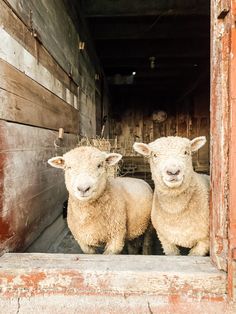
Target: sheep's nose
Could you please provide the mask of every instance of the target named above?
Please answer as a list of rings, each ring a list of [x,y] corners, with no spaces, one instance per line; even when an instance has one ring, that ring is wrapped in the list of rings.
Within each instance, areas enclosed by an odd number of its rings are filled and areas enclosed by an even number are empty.
[[[180,170],[174,171],[167,170],[167,172],[166,170],[167,174],[171,176],[175,176],[179,174],[180,172]]]
[[[77,189],[79,192],[84,193],[88,192],[89,191],[91,187],[89,186],[78,186]]]

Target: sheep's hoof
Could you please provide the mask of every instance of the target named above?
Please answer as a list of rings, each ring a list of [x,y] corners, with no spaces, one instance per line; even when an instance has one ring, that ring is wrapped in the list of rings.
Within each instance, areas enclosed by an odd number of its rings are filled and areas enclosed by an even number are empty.
[[[171,256],[175,256],[180,255],[180,252],[178,248],[176,247],[174,248],[173,248],[170,250],[164,250],[165,255]]]
[[[82,245],[84,246],[80,246],[84,254],[95,254],[96,253],[96,249],[94,247],[90,246],[86,246]]]
[[[189,256],[204,256],[209,252],[205,250],[204,251],[197,249],[195,247],[191,249],[188,255]]]

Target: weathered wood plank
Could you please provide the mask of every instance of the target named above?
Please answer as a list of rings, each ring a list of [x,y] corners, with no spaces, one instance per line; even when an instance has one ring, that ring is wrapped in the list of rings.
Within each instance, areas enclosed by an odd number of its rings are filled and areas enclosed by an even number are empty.
[[[218,270],[212,266],[209,258],[193,257],[141,256],[126,256],[122,255],[116,256],[92,255],[74,255],[54,254],[26,253],[24,254],[6,254],[0,258],[0,287],[2,290],[2,296],[7,296],[30,297],[36,295],[60,294],[73,295],[144,295],[162,296],[169,295],[194,297],[199,300],[212,297],[224,299],[226,291],[226,274]]]
[[[51,157],[62,153],[70,149],[76,145],[77,141],[76,135],[64,134],[64,139],[61,143],[62,148],[54,146],[54,141],[57,139],[58,133],[53,131],[17,124],[0,121],[0,190],[1,194],[0,201],[0,251],[5,250],[17,250],[22,249],[29,245],[40,233],[43,229],[55,219],[62,211],[62,206],[67,196],[67,194],[64,184],[63,173],[56,171],[47,164],[47,160]]]
[[[80,108],[79,112],[80,116],[80,135],[90,137],[95,137],[96,135],[96,108],[95,99],[92,99],[89,97],[81,90],[80,93]]]
[[[78,111],[58,97],[53,94],[26,76],[24,74],[0,59],[0,119],[3,119],[42,127],[52,129],[59,129],[60,127],[64,128],[65,132],[78,133]]]
[[[231,1],[231,13],[230,11],[231,20],[231,51],[229,52],[230,56],[229,74],[230,108],[230,112],[229,145],[229,206],[229,211],[228,215],[229,219],[228,228],[229,245],[228,264],[228,275],[229,297],[236,303],[236,32],[235,25],[236,9],[236,5],[235,1]],[[224,1],[224,4],[229,3],[230,1]]]
[[[33,37],[33,32],[22,22],[6,4],[3,0],[0,3],[0,13],[1,27],[25,49],[30,54],[36,59],[40,65],[48,70],[56,79],[62,83],[64,87],[70,90],[73,94],[77,94],[77,86],[71,79],[68,75],[58,64],[55,60],[48,52],[38,40],[37,37]],[[7,47],[3,46],[1,40],[0,46],[0,50],[4,51]],[[24,61],[23,57],[20,62]]]
[[[1,39],[0,46],[0,58],[7,62],[41,85],[48,89],[48,90],[64,100],[68,103],[74,106],[74,97],[77,97],[77,91],[74,95],[68,88],[64,87],[62,83],[54,77],[54,74],[49,72],[45,67],[40,64],[36,58],[29,53],[26,49],[7,33],[4,29],[0,28],[0,35]]]
[[[66,72],[66,73],[71,75],[76,83],[79,84],[79,75],[78,71],[79,65],[78,63],[79,51],[78,47],[79,37],[75,28],[70,18],[67,14],[63,1],[52,0],[48,2],[43,1],[12,0],[8,0],[8,2],[28,27],[32,28],[38,35],[41,41],[46,48],[62,67]]]
[[[230,16],[226,16],[225,19],[218,19],[218,13],[217,6],[222,1],[211,1],[212,18],[211,29],[211,117],[210,115],[211,123],[210,131],[211,137],[211,144],[210,148],[211,152],[211,185],[212,189],[211,202],[211,232],[212,236],[211,247],[212,259],[219,269],[227,270],[228,242],[228,223],[227,219],[228,215],[228,200],[229,160],[228,156],[229,148],[229,123],[230,119],[229,112],[229,68],[230,52],[229,47],[231,46],[230,39]]]

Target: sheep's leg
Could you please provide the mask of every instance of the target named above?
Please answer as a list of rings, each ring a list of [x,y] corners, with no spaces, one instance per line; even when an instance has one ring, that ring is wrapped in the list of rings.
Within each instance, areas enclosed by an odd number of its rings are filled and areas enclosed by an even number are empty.
[[[151,255],[152,253],[153,238],[155,233],[155,230],[152,224],[153,223],[150,223],[146,231],[145,231],[143,243],[142,252],[143,255]]]
[[[124,246],[124,237],[122,234],[122,237],[118,237],[111,239],[111,241],[106,244],[105,250],[103,254],[119,254],[122,250]]]
[[[209,251],[209,238],[205,238],[205,239],[198,241],[196,245],[191,249],[188,255],[195,256],[205,256]]]
[[[158,234],[158,237],[161,243],[163,250],[166,256],[167,255],[180,255],[180,251],[179,250],[175,244],[171,243],[167,240],[162,235]]]
[[[140,237],[133,240],[128,242],[127,244],[128,254],[130,255],[134,255],[139,254],[140,250],[142,247],[142,242],[143,242],[141,238]]]
[[[96,250],[93,246],[90,246],[85,243],[80,241],[79,243],[78,241],[78,243],[80,247],[83,252],[83,253],[88,254],[93,254],[97,251]]]

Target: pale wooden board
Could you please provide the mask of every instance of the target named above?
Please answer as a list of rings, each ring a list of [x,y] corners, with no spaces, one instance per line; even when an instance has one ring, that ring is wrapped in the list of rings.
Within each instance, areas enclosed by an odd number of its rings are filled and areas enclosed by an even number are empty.
[[[42,1],[32,0],[34,1],[20,0],[9,0],[8,2],[14,9],[27,26],[32,27],[39,35],[42,42],[46,48],[68,74],[73,71],[73,78],[77,84],[79,83],[78,76],[78,56],[79,52],[78,45],[79,38],[76,30],[71,20],[66,12],[64,4],[61,0]],[[30,11],[31,15],[31,23],[30,20]]]
[[[2,28],[0,28],[0,39],[1,37],[0,46],[0,58],[13,66],[35,81],[43,86],[56,95],[64,100],[68,103],[74,106],[74,97],[77,97],[77,95],[73,94],[68,88],[64,87],[62,83],[55,77],[53,73],[49,72],[44,66],[40,64],[36,58],[32,55],[16,40],[10,35]]]
[[[22,249],[30,244],[42,231],[45,227],[53,221],[62,211],[62,207],[63,203],[67,197],[67,194],[64,183],[63,172],[53,168],[46,161],[52,157],[67,151],[76,146],[77,138],[75,135],[64,134],[64,139],[61,144],[61,148],[54,148],[54,141],[57,139],[58,133],[53,131],[17,124],[0,121],[0,190],[1,194],[0,203],[0,223],[1,227],[0,244],[1,250],[11,250]]]
[[[65,132],[78,133],[78,125],[79,115],[78,111],[34,81],[4,61],[0,59],[0,119],[2,119],[38,126],[51,129],[55,129],[64,128]]]
[[[46,48],[50,53],[58,62],[68,74],[71,73],[73,78],[78,85],[79,83],[79,57],[80,53],[78,46],[80,39],[78,32],[67,12],[67,7],[65,2],[60,0],[59,1],[53,0],[48,2],[9,0],[8,2],[24,22],[30,27],[30,19],[29,12],[32,11],[32,26],[40,36],[40,39]],[[94,72],[92,63],[87,53],[84,54],[87,63],[86,68]],[[85,27],[82,24],[81,27]],[[87,37],[86,40],[90,40]]]
[[[81,89],[80,94],[80,108],[79,112],[80,116],[80,134],[84,136],[91,137],[95,137],[96,133],[96,108],[95,101],[91,100]]]
[[[87,33],[85,39],[85,50],[79,52],[78,45],[80,38],[79,32],[84,33],[84,24],[79,25],[74,25],[69,15],[68,6],[64,0],[46,2],[9,0],[8,2],[16,13],[24,22],[29,28],[33,28],[39,36],[39,38],[43,45],[55,59],[68,75],[79,85],[80,89],[86,96],[86,102],[83,102],[80,98],[76,99],[68,89],[63,89],[62,96],[59,89],[59,95],[68,102],[72,104],[77,108],[81,107],[80,121],[81,125],[80,129],[80,133],[87,136],[96,136],[96,122],[95,113],[96,115],[95,92],[96,88],[95,81],[95,73],[100,73],[101,69],[96,58],[91,60],[86,47],[90,40]],[[17,30],[11,31],[11,27],[6,19],[5,23],[7,32],[11,35],[12,33],[18,37]],[[79,12],[73,12],[72,16],[78,15],[78,21],[80,21]],[[104,108],[107,112],[108,102],[104,102]],[[30,53],[36,57],[32,46]],[[41,45],[38,54],[40,61],[41,49]],[[42,76],[39,77],[40,82],[44,81]],[[6,10],[9,16],[13,19],[12,15]],[[47,69],[47,65],[41,64]],[[24,42],[24,37],[20,40]],[[44,72],[44,77],[48,74]],[[55,86],[56,91],[59,86]],[[36,52],[38,48],[36,44],[36,48]],[[107,92],[107,88],[103,91]],[[98,92],[101,93],[100,89]]]
[[[68,75],[58,64],[55,60],[39,42],[33,35],[32,31],[17,17],[12,10],[12,9],[7,6],[5,2],[1,1],[0,4],[0,15],[1,25],[4,30],[14,39],[37,60],[40,65],[48,70],[59,81],[63,84],[63,87],[69,89],[73,94],[77,95],[77,86],[71,79]],[[8,48],[7,46],[2,48]]]
[[[226,292],[226,273],[217,270],[211,263],[208,257],[135,256],[113,255],[109,256],[101,255],[78,255],[27,253],[22,254],[6,254],[0,258],[1,267],[0,272],[2,295],[9,293],[13,296],[17,294],[23,296],[38,295],[42,294],[46,295],[52,291],[54,295],[60,293],[75,294],[106,295],[111,294],[122,295],[126,294],[131,295],[145,295],[145,294],[158,296],[173,295],[184,295],[190,297],[194,297],[198,299],[209,297],[224,297]]]

